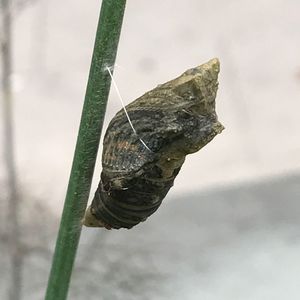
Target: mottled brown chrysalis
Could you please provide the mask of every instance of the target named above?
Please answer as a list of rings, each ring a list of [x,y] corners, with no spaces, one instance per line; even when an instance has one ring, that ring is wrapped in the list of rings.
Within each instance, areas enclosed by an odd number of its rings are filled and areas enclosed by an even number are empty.
[[[85,226],[104,227],[108,229],[130,228],[145,220],[157,210],[173,183],[187,155],[198,151],[224,129],[218,120],[215,110],[215,101],[218,85],[219,59],[213,59],[208,62],[195,68],[190,69],[177,78],[166,83],[158,86],[126,106],[127,111],[136,132],[134,132],[123,109],[119,111],[111,121],[106,132],[103,144],[101,180],[91,205],[87,210],[83,222]]]

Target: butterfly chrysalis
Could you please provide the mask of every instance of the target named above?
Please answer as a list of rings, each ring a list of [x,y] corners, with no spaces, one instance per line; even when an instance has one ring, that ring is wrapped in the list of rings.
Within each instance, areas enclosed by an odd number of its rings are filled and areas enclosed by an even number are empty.
[[[156,211],[171,187],[187,155],[198,151],[213,139],[224,128],[218,120],[215,110],[215,101],[218,85],[219,61],[215,58],[204,64],[188,70],[175,79],[158,86],[126,106],[127,111],[135,131],[133,131],[124,110],[119,111],[109,124],[103,141],[102,168],[101,179],[91,205],[87,210],[83,222],[85,226],[104,227],[108,229],[130,228],[145,220]]]

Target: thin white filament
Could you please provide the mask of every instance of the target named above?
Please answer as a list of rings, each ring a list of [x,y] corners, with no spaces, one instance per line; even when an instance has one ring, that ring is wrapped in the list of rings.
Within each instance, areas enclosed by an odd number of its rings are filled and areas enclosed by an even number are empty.
[[[131,127],[134,133],[138,137],[140,141],[147,150],[152,152],[151,150],[146,144],[138,135],[133,125],[129,116],[124,102],[118,87],[114,78],[111,71],[110,67],[106,67],[107,70],[111,78],[112,82],[113,85],[116,91],[118,97],[121,103],[126,116]]]

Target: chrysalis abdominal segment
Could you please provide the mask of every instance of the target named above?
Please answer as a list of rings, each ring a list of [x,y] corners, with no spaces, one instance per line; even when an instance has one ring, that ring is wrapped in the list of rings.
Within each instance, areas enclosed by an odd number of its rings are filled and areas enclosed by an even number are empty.
[[[101,180],[91,205],[87,210],[83,221],[86,226],[104,227],[108,229],[115,228],[130,228],[145,220],[157,210],[173,183],[187,155],[198,151],[213,139],[223,128],[217,117],[215,110],[215,101],[218,85],[219,59],[212,59],[207,63],[188,70],[177,78],[156,87],[128,105],[125,110],[120,110],[111,121],[106,132],[103,143]],[[150,151],[142,144],[141,139],[149,147]],[[130,114],[130,122],[127,121]]]

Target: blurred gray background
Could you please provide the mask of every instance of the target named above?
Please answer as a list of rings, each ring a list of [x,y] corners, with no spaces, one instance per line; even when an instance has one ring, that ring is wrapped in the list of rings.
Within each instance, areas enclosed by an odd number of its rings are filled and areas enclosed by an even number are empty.
[[[186,299],[190,300],[243,299],[298,299],[300,295],[298,280],[300,273],[299,197],[300,193],[300,123],[299,119],[300,101],[300,3],[295,0],[223,1],[209,0],[166,0],[162,1],[128,0],[119,47],[115,77],[124,100],[128,103],[156,85],[172,79],[188,69],[215,57],[219,57],[221,64],[217,102],[217,113],[226,130],[200,152],[188,157],[173,187],[158,212],[135,229],[106,232],[98,229],[84,229],[70,291],[70,299]],[[89,68],[101,1],[57,1],[36,0],[15,2],[13,9],[13,85],[15,138],[19,191],[21,198],[20,218],[22,242],[22,299],[42,299],[44,293],[74,150]],[[10,284],[9,245],[6,231],[11,221],[6,218],[7,205],[6,192],[7,186],[5,168],[0,169],[1,205],[1,254],[0,299],[6,299]],[[106,116],[105,127],[121,106],[116,94],[112,88]],[[96,187],[101,169],[101,146],[92,189],[92,194]],[[2,154],[0,166],[4,166],[4,158]]]

